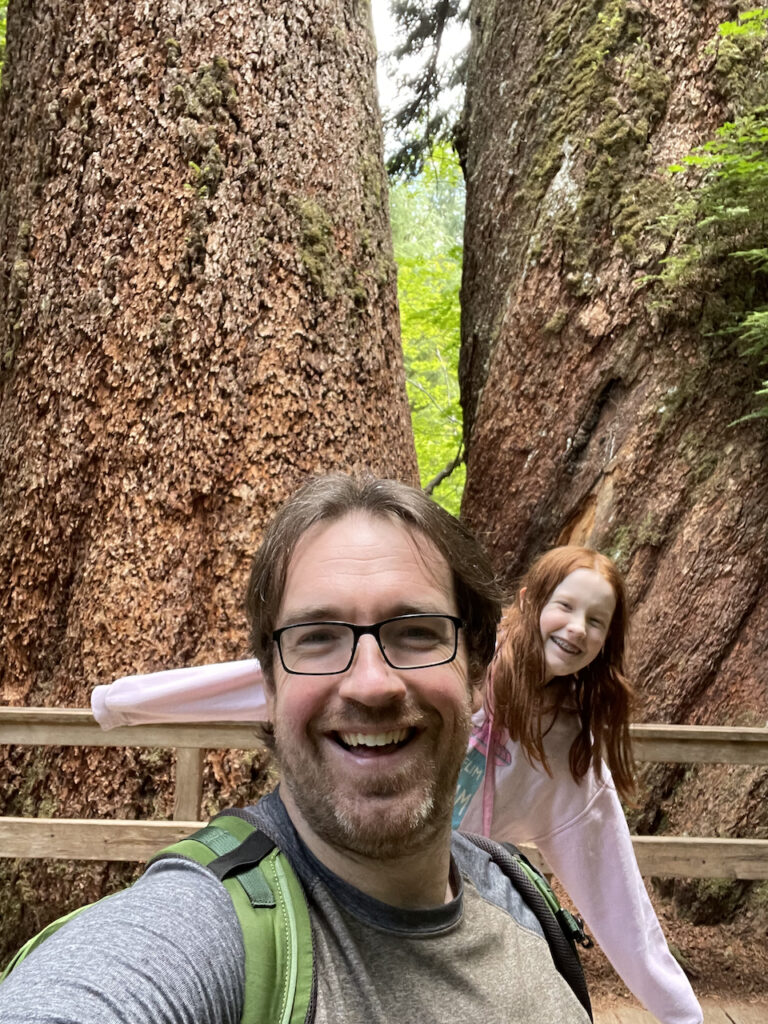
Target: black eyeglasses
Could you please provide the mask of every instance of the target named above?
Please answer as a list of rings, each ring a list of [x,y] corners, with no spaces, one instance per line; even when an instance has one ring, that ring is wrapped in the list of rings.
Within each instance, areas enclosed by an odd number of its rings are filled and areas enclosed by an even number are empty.
[[[458,645],[458,631],[464,624],[461,619],[450,615],[407,614],[390,618],[371,625],[361,625],[332,621],[310,622],[287,626],[274,631],[272,637],[277,646],[283,667],[290,674],[315,675],[330,675],[346,672],[352,664],[360,637],[369,634],[374,636],[387,664],[396,669],[412,669],[432,667],[454,661]]]

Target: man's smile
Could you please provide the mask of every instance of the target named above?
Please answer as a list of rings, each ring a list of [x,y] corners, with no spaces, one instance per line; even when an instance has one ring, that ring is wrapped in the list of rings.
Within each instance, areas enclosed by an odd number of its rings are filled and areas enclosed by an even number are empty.
[[[416,733],[415,728],[400,728],[400,729],[371,733],[365,733],[341,731],[332,734],[344,748],[358,752],[364,749],[376,748],[378,752],[386,752],[379,748],[392,748],[397,749],[411,739]]]

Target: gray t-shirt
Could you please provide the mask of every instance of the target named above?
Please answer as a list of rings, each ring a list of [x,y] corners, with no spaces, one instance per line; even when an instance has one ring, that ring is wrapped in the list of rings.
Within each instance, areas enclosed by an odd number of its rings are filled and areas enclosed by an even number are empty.
[[[348,885],[321,865],[300,841],[276,792],[240,814],[267,832],[288,855],[306,890],[313,931],[317,986],[314,1023],[353,1022],[392,1024],[396,1021],[545,1024],[583,1024],[589,1018],[555,968],[537,921],[487,854],[454,833],[452,867],[455,899],[441,907],[412,911],[390,907]],[[152,865],[135,885],[82,913],[47,940],[0,985],[0,1024],[239,1024],[244,989],[243,946],[238,921],[226,890],[205,868],[175,857]]]

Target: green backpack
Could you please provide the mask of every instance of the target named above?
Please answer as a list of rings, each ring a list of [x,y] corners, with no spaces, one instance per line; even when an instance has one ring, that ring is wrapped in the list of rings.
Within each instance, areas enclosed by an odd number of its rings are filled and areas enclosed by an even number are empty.
[[[308,1017],[314,990],[313,973],[314,963],[311,928],[307,906],[301,885],[286,857],[266,835],[239,816],[224,814],[190,836],[158,852],[149,863],[170,855],[181,855],[209,867],[229,892],[242,929],[245,949],[245,997],[241,1024],[302,1024]],[[54,921],[23,945],[0,975],[0,984],[13,969],[47,938],[88,907],[84,906]]]
[[[151,863],[161,857],[180,855],[207,866],[229,891],[243,934],[245,953],[245,997],[240,1024],[301,1024],[312,1019],[315,999],[314,959],[311,926],[303,889],[286,857],[269,837],[236,814],[223,814],[190,836],[162,850],[151,859]],[[591,1004],[575,944],[588,942],[577,921],[561,907],[545,878],[511,845],[501,846],[482,837],[467,834],[467,838],[489,853],[539,920],[556,966],[592,1019]],[[54,921],[23,945],[0,976],[0,983],[31,951],[86,907],[82,907]]]

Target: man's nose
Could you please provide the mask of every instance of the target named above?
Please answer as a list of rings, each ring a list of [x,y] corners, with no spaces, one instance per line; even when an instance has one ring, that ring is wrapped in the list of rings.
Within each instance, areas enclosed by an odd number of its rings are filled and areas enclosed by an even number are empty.
[[[406,694],[406,686],[398,672],[388,665],[373,635],[364,635],[359,639],[352,666],[342,675],[338,693],[341,697],[371,706],[383,705],[404,698]]]

